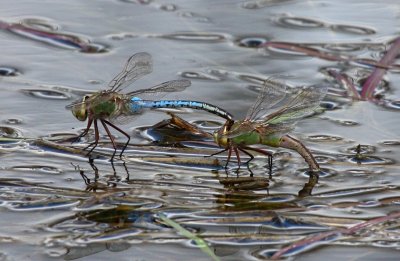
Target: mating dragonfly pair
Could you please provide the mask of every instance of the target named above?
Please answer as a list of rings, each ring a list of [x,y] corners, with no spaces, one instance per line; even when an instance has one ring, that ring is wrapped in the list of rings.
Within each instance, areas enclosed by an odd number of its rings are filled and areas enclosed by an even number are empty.
[[[109,126],[126,136],[127,140],[120,153],[121,157],[131,138],[127,133],[114,124],[116,119],[135,116],[142,114],[147,110],[163,108],[180,108],[184,107],[207,111],[223,118],[227,121],[220,129],[214,132],[213,136],[215,141],[223,150],[213,155],[228,151],[227,167],[233,151],[235,153],[239,167],[241,163],[240,152],[242,152],[251,158],[245,163],[247,164],[255,157],[247,151],[254,151],[268,156],[270,161],[272,156],[269,152],[259,148],[251,147],[251,145],[260,144],[275,147],[281,147],[295,150],[304,158],[312,172],[319,172],[319,166],[310,151],[298,140],[286,134],[293,129],[297,121],[314,110],[319,104],[326,92],[326,87],[311,86],[302,89],[296,93],[290,93],[283,84],[278,84],[270,80],[266,80],[256,101],[248,112],[245,120],[234,120],[231,114],[220,108],[209,103],[187,100],[151,100],[149,95],[155,97],[171,92],[182,91],[192,84],[187,80],[172,80],[147,89],[141,89],[124,94],[120,92],[138,79],[152,72],[152,59],[150,54],[144,52],[135,54],[129,58],[122,72],[117,75],[109,84],[109,88],[84,97],[80,101],[67,106],[78,120],[88,122],[86,128],[77,138],[87,135],[93,123],[94,126],[95,141],[84,149],[89,149],[89,155],[99,143],[98,120],[102,124],[112,144],[114,151],[111,160],[116,156],[117,146],[114,138],[111,134]],[[277,108],[271,113],[272,108]]]

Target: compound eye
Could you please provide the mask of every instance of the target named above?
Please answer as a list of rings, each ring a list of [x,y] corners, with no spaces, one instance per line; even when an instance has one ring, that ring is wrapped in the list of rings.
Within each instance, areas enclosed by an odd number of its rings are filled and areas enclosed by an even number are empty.
[[[82,98],[82,102],[79,102],[81,103],[75,105],[72,110],[73,115],[79,120],[81,121],[85,121],[86,120],[88,115],[86,101],[89,97],[88,95],[87,95]]]

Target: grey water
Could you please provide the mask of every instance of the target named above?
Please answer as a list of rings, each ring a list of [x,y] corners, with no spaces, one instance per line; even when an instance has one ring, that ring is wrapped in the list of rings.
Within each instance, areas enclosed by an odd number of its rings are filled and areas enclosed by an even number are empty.
[[[370,101],[355,101],[347,96],[341,85],[326,73],[330,69],[347,74],[358,87],[374,68],[346,61],[331,61],[285,49],[261,47],[268,42],[287,42],[315,47],[324,52],[379,61],[389,47],[388,42],[398,36],[400,11],[399,1],[330,1],[270,0],[240,1],[170,0],[34,1],[16,1],[2,0],[0,4],[0,20],[9,24],[25,24],[29,27],[76,37],[81,45],[68,44],[64,41],[46,42],[31,35],[22,35],[6,29],[0,29],[0,44],[2,52],[0,63],[0,253],[0,260],[124,260],[144,261],[157,260],[211,260],[211,256],[202,251],[194,241],[162,221],[161,213],[205,241],[220,260],[267,260],[273,252],[311,235],[352,226],[377,217],[386,216],[398,209],[400,201],[399,179],[400,137],[399,98],[400,94],[398,62],[386,74],[377,92],[389,102],[384,105]],[[272,178],[268,177],[267,159],[260,154],[249,164],[256,180],[240,185],[231,185],[231,179],[249,177],[249,171],[244,167],[236,174],[235,163],[231,163],[229,172],[215,166],[213,159],[202,157],[217,150],[204,147],[189,146],[189,151],[169,141],[157,147],[145,129],[170,117],[166,113],[155,111],[124,121],[121,127],[133,137],[131,146],[127,148],[125,164],[118,160],[113,167],[106,157],[95,160],[93,167],[86,156],[55,149],[36,142],[41,139],[55,140],[72,137],[83,131],[87,124],[79,121],[64,107],[86,94],[105,88],[133,53],[148,52],[153,56],[154,71],[131,85],[126,91],[149,87],[168,80],[189,78],[193,85],[182,92],[168,94],[169,99],[181,98],[204,101],[225,109],[241,120],[256,98],[260,80],[272,76],[291,86],[329,84],[329,90],[322,103],[324,110],[299,122],[291,134],[301,140],[312,151],[323,170],[309,197],[298,196],[310,184],[306,163],[297,153],[285,149],[266,148],[275,154]],[[399,255],[400,222],[396,219],[363,230],[357,234],[327,242],[307,251],[293,252],[290,258],[298,260],[344,259],[393,260]],[[223,124],[223,119],[204,112],[185,110],[177,114],[205,131],[211,132]],[[110,154],[110,146],[106,143],[99,146],[100,151]],[[92,139],[92,135],[75,147],[81,148]],[[120,143],[126,141],[123,135],[114,133]],[[92,44],[90,51],[79,49],[88,43]],[[106,133],[101,129],[101,139],[107,141]],[[217,159],[223,163],[227,155],[219,155]],[[359,143],[362,157],[356,157]],[[75,146],[67,141],[64,146]]]

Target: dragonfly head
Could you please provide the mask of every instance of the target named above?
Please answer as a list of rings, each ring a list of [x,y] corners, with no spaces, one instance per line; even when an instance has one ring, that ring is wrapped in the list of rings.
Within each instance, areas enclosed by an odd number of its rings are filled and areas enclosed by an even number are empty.
[[[84,121],[87,119],[88,113],[87,103],[86,102],[89,97],[90,96],[86,95],[82,98],[82,101],[73,105],[71,111],[72,109],[72,114],[80,121]]]
[[[229,144],[229,139],[226,135],[229,130],[230,130],[232,126],[232,122],[228,121],[222,126],[222,127],[213,133],[214,140],[219,146],[223,147],[227,147]]]

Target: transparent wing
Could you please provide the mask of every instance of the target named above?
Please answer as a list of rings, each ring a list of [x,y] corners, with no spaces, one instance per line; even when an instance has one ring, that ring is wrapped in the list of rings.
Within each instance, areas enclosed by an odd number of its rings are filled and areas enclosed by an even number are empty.
[[[223,135],[228,138],[232,138],[254,131],[256,131],[263,135],[269,135],[275,133],[285,134],[289,132],[294,128],[297,121],[304,117],[316,108],[325,95],[327,90],[327,86],[310,86],[297,91],[299,92],[290,97],[287,97],[287,103],[286,103],[273,112],[257,120],[245,120],[230,131],[227,132]]]
[[[237,121],[234,126],[230,130],[223,133],[223,137],[228,138],[233,138],[241,135],[247,133],[249,133],[256,130],[257,124],[254,122],[246,120],[245,120],[239,123]]]
[[[129,115],[120,115],[116,117],[113,117],[109,119],[112,123],[118,125],[122,125],[127,124],[133,121],[139,116],[142,114],[131,114]]]
[[[295,96],[291,97],[287,103],[279,109],[260,120],[263,126],[294,124],[300,119],[304,117],[315,109],[319,104],[322,99],[325,95],[327,91],[327,86],[314,86],[310,86],[302,88]]]
[[[159,98],[170,92],[178,92],[184,90],[192,84],[189,80],[171,80],[173,81],[168,81],[152,87],[147,89],[142,89],[134,91],[131,92],[127,94],[130,97],[139,97],[147,101],[146,97],[150,96]]]
[[[182,91],[188,87],[192,83],[188,80],[173,80],[171,81],[165,82],[150,88],[146,89],[137,90],[126,94],[126,98],[124,102],[126,104],[130,104],[132,97],[136,97],[140,96],[140,97],[143,102],[149,101],[151,100],[144,98],[147,96],[155,96],[159,97],[164,95],[169,92]],[[109,119],[114,123],[123,124],[127,123],[131,121],[143,113],[143,110],[139,110],[134,112],[128,109],[124,109],[121,113],[116,114],[116,117]]]
[[[289,132],[294,129],[295,125],[296,124],[278,124],[267,126],[261,125],[256,122],[251,122],[245,121],[240,124],[233,129],[224,133],[223,136],[225,138],[234,138],[241,135],[255,131],[256,131],[265,136],[268,135],[276,133],[283,134],[285,134]]]
[[[256,101],[248,111],[246,117],[247,120],[256,120],[263,117],[265,115],[270,111],[270,109],[276,105],[284,99],[287,93],[286,91],[287,87],[286,85],[279,82],[275,80],[272,77],[265,80],[264,84],[258,96]]]
[[[134,54],[130,57],[125,65],[123,70],[110,82],[108,86],[109,86],[111,91],[120,91],[131,84],[131,83],[145,75],[146,75],[152,72],[152,59],[151,54],[144,52]]]

